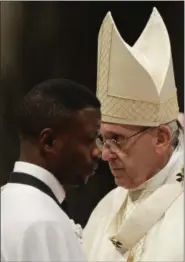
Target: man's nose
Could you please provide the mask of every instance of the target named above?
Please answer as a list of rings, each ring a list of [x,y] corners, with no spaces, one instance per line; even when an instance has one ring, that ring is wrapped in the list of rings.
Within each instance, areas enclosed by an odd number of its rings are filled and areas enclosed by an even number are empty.
[[[92,152],[92,157],[95,158],[100,158],[101,156],[101,151],[96,147],[95,147]]]

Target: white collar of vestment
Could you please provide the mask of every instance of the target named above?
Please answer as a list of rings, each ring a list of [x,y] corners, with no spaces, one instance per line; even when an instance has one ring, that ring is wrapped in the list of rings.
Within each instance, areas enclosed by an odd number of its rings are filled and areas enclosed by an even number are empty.
[[[153,177],[146,181],[138,187],[129,191],[130,193],[138,191],[147,190],[152,191],[156,189],[165,183],[165,182],[171,174],[173,172],[171,172],[174,166],[176,165],[177,161],[183,162],[183,160],[184,148],[182,144],[183,142],[181,139],[181,137],[179,137],[179,144],[174,151],[166,166],[162,169],[155,175]]]

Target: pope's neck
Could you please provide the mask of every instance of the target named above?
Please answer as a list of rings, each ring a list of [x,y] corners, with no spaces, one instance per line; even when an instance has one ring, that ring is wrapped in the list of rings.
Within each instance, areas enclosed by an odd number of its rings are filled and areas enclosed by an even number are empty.
[[[160,171],[165,170],[165,168],[168,164],[174,152],[174,149],[171,149],[161,160],[160,158],[160,162],[158,166],[149,177],[148,179],[139,186],[137,188],[129,190],[129,195],[133,200],[133,201],[138,199],[143,193],[147,191],[152,193],[154,191],[163,184],[164,184],[169,175],[168,172],[162,172]]]

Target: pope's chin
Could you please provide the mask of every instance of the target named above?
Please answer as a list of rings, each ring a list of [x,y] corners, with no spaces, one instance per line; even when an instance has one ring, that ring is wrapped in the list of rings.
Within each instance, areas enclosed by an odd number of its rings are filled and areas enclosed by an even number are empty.
[[[129,182],[124,179],[125,178],[114,177],[114,181],[117,186],[120,187],[121,187],[128,190],[133,189]]]
[[[115,177],[120,178],[124,178],[122,177],[126,176],[126,173],[124,168],[111,168],[112,175]]]
[[[114,180],[116,185],[122,187],[126,189],[130,189],[131,187],[130,183],[128,179],[128,177],[125,171],[123,170],[125,169],[111,169],[112,173],[113,177],[114,175]]]

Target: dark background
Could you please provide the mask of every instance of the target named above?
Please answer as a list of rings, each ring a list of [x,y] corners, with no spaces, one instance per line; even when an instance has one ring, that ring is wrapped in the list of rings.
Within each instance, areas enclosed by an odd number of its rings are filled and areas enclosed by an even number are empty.
[[[71,79],[86,85],[92,90],[96,91],[96,84],[97,36],[102,21],[108,10],[111,11],[114,19],[121,34],[126,41],[131,45],[135,42],[145,25],[154,6],[159,10],[167,26],[171,40],[173,60],[180,107],[180,111],[184,112],[184,1],[132,2],[84,2],[16,2],[0,2],[1,14],[1,62],[0,97],[0,180],[1,185],[5,183],[9,174],[18,155],[19,147],[19,143],[15,128],[13,112],[22,96],[34,85],[43,80],[53,77],[63,77]],[[68,193],[68,202],[70,207],[67,213],[77,222],[85,225],[90,213],[99,200],[109,191],[115,186],[111,175],[106,164],[101,162],[97,173],[89,182],[87,186],[76,189]]]

